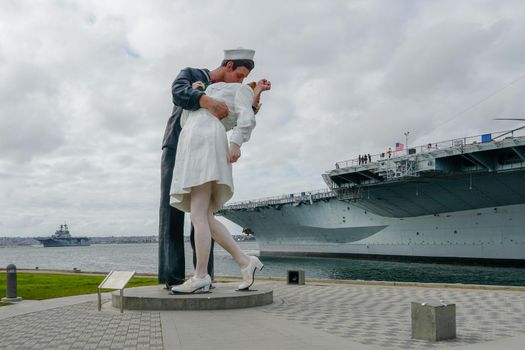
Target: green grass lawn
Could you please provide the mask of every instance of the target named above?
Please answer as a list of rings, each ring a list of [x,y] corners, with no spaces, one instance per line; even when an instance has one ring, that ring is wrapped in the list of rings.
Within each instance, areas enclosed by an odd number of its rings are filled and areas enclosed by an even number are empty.
[[[56,274],[34,273],[18,272],[17,277],[17,296],[27,300],[39,300],[62,297],[86,294],[96,293],[98,285],[102,282],[105,276],[92,276],[76,274]],[[128,283],[127,288],[140,286],[153,285],[158,285],[157,278],[149,278],[135,277]],[[4,297],[6,294],[6,273],[0,273],[0,296]],[[7,305],[0,302],[0,306]]]

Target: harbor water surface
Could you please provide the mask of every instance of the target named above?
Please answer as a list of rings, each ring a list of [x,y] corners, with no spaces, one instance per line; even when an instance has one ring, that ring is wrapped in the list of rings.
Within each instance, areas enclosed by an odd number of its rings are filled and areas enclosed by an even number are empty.
[[[281,257],[262,257],[265,267],[261,273],[262,276],[275,277],[285,277],[289,269],[303,269],[307,278],[324,279],[355,279],[362,280],[475,284],[525,286],[525,268],[478,266],[372,260],[315,258]],[[154,243],[147,244],[98,244],[85,247],[71,247],[45,248],[41,246],[28,246],[0,247],[0,266],[4,267],[13,263],[19,268],[28,268],[72,270],[76,268],[85,271],[107,272],[111,270],[134,270],[140,273],[157,273],[158,245]],[[215,249],[215,273],[219,276],[239,276],[239,268],[233,259],[218,245]],[[259,254],[257,242],[240,242],[241,248],[251,255]],[[186,244],[186,271],[189,275],[193,270],[191,263],[191,248]]]

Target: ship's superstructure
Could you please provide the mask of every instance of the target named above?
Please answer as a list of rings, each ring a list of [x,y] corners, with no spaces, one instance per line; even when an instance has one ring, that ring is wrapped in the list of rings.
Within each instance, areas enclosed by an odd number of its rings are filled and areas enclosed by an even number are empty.
[[[336,163],[334,168],[322,175],[329,189],[237,203],[226,206],[219,214],[255,233],[262,255],[278,255],[397,256],[419,258],[487,259],[525,263],[525,136],[514,132],[498,132],[394,151]]]
[[[50,237],[46,238],[35,238],[39,241],[46,247],[57,247],[80,246],[90,246],[90,239],[87,237],[72,237],[69,231],[67,223],[59,226],[61,227]]]

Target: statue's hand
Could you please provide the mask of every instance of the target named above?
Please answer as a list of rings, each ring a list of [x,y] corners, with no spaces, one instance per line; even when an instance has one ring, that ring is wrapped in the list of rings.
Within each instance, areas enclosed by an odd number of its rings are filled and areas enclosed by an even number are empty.
[[[197,81],[192,84],[192,89],[197,90],[197,89],[204,90],[205,88],[205,84],[201,81]]]
[[[229,112],[228,108],[225,102],[221,101],[205,95],[202,95],[199,101],[200,106],[207,109],[213,115],[220,120],[228,116]]]
[[[240,150],[240,146],[234,143],[230,143],[229,151],[228,156],[228,160],[230,163],[234,163],[240,158],[241,154]]]
[[[271,83],[269,80],[265,79],[262,79],[258,81],[256,86],[254,90],[254,93],[260,95],[263,91],[267,91],[271,89]]]

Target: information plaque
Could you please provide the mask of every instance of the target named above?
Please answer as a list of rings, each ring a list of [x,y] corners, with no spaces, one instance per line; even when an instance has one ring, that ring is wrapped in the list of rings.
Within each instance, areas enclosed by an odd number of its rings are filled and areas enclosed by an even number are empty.
[[[116,289],[120,290],[120,294],[121,306],[120,310],[123,314],[123,303],[124,305],[123,291],[126,286],[135,273],[135,271],[111,271],[106,277],[103,281],[98,287],[98,310],[101,311],[101,289]]]

